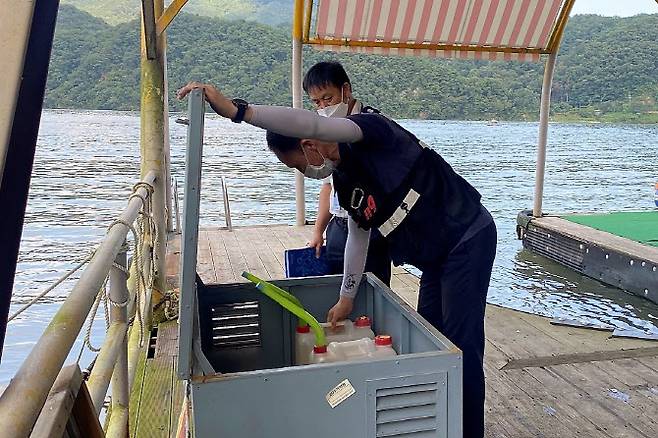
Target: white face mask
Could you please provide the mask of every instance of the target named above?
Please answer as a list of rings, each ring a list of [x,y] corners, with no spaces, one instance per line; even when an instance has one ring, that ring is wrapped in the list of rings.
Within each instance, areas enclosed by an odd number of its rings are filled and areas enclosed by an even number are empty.
[[[336,166],[332,160],[323,157],[323,163],[318,166],[309,163],[307,157],[307,164],[303,175],[309,178],[321,180],[331,175],[335,169]]]
[[[344,102],[343,90],[341,88],[341,102],[321,109],[317,110],[318,115],[325,117],[329,117],[340,118],[346,117],[348,114],[349,105]]]
[[[324,158],[323,164],[319,166],[311,165],[313,164],[308,163],[304,172],[304,175],[309,178],[321,180],[331,175],[335,168],[334,162],[326,158]]]

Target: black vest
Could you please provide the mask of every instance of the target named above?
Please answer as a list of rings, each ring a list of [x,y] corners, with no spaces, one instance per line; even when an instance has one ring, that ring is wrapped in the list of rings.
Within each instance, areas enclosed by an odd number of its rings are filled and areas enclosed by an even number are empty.
[[[395,265],[409,263],[422,270],[428,269],[444,260],[481,212],[480,195],[471,185],[455,172],[439,154],[429,148],[422,147],[416,137],[407,131],[408,144],[396,145],[402,155],[407,148],[423,148],[409,172],[402,179],[402,183],[387,194],[363,165],[349,147],[341,149],[341,163],[333,173],[333,180],[339,203],[362,229],[377,228],[389,242],[391,258]],[[401,129],[395,122],[389,121]]]

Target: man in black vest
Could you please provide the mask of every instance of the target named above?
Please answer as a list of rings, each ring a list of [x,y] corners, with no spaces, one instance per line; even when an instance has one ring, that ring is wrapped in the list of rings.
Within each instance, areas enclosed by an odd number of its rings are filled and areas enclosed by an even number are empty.
[[[195,88],[203,88],[208,102],[217,113],[238,123],[244,121],[268,130],[267,144],[282,163],[303,173],[332,174],[340,205],[349,213],[343,282],[338,302],[328,312],[327,320],[334,322],[344,319],[351,313],[353,303],[364,268],[371,228],[375,228],[387,239],[394,264],[409,263],[422,270],[418,312],[462,350],[464,367],[464,405],[463,413],[464,437],[483,437],[485,389],[483,367],[484,341],[484,317],[487,293],[496,247],[496,227],[489,213],[480,202],[480,194],[445,162],[443,158],[393,121],[375,112],[351,115],[346,118],[325,118],[309,111],[279,107],[251,105],[240,99],[229,100],[211,85],[191,82],[179,90],[179,99]]]

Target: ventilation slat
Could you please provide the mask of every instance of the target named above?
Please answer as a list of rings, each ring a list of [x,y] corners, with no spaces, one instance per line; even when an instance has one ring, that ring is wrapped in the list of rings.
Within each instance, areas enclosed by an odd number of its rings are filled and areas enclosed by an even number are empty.
[[[436,417],[429,418],[411,419],[387,424],[377,425],[377,437],[405,436],[417,432],[427,432],[431,431],[436,437]]]
[[[260,311],[258,302],[233,303],[216,305],[211,308],[212,334],[212,343],[215,348],[235,348],[243,346],[257,346],[261,344],[260,331]]]
[[[253,323],[251,324],[232,325],[222,326],[217,326],[213,327],[213,336],[217,335],[226,334],[253,334],[259,332],[259,323]]]
[[[437,391],[423,391],[421,392],[409,393],[385,396],[385,397],[377,397],[376,407],[377,411],[381,411],[401,408],[413,406],[421,406],[436,402],[437,395]]]
[[[433,418],[437,415],[436,406],[433,402],[432,404],[413,406],[388,410],[380,411],[377,416],[377,424],[382,424],[407,420],[411,418],[418,419],[429,418]]]
[[[427,391],[432,391],[437,389],[437,383],[426,383],[428,384],[423,384],[403,386],[377,389],[377,397],[385,397],[391,395],[395,395],[411,393]]]

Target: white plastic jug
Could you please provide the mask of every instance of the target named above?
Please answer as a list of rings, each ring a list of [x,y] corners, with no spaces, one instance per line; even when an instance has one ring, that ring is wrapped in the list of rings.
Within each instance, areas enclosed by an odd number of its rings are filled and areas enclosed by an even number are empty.
[[[310,363],[310,354],[313,349],[315,341],[315,336],[308,326],[297,326],[295,336],[295,365],[304,365]],[[331,327],[331,323],[321,323],[320,325],[324,328],[327,344],[331,342],[342,342],[354,339],[354,323],[350,320],[345,320],[337,323],[336,327]]]
[[[295,365],[304,365],[310,363],[310,355],[313,349],[315,341],[315,336],[308,325],[304,326],[297,326],[295,336]]]
[[[334,342],[344,342],[357,340],[365,338],[374,339],[375,335],[371,327],[371,320],[366,316],[360,316],[353,322],[350,320],[344,320],[337,323],[335,327],[331,327],[331,323],[321,323],[320,325],[324,328],[327,344]],[[307,325],[306,327],[297,327],[295,337],[295,365],[301,365],[309,364],[311,355],[314,346],[315,336]]]
[[[396,356],[397,354],[392,346],[392,338],[387,335],[376,336],[375,339],[365,338],[353,341],[339,342],[332,342],[326,347],[315,347],[311,353],[310,358],[310,363],[320,363],[346,361],[368,358],[372,359],[385,357]]]
[[[354,322],[353,327],[353,331],[352,336],[350,340],[356,340],[366,338],[374,339],[375,335],[372,329],[372,324],[370,318],[366,316],[359,316]]]

